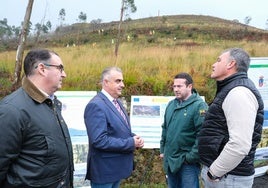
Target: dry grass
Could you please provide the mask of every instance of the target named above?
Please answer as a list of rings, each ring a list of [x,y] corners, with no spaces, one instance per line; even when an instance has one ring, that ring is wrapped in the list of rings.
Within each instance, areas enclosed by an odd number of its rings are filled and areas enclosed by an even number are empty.
[[[90,44],[73,47],[51,48],[60,55],[64,63],[67,77],[64,83],[63,90],[100,90],[99,82],[101,71],[108,66],[118,66],[122,68],[124,75],[126,90],[133,85],[142,85],[149,82],[152,88],[149,93],[134,93],[143,95],[152,94],[158,95],[170,93],[168,84],[173,80],[174,75],[180,72],[188,72],[192,75],[195,82],[195,86],[207,99],[211,99],[213,95],[213,83],[209,78],[211,70],[211,66],[221,51],[227,48],[236,46],[241,47],[248,51],[251,56],[268,56],[268,47],[265,42],[250,42],[242,41],[238,42],[228,41],[215,41],[208,44],[205,43],[197,45],[191,41],[183,41],[183,45],[181,45],[182,41],[172,41],[171,45],[138,45],[134,43],[124,43],[120,46],[118,59],[113,55],[114,49],[112,45],[95,44],[94,46]],[[0,69],[13,75],[16,51],[0,52]],[[148,91],[142,89],[138,92]]]
[[[124,73],[124,77],[126,88],[126,95],[148,95],[152,94],[155,95],[172,94],[171,89],[169,92],[168,84],[172,82],[174,75],[181,71],[189,72],[193,77],[197,89],[208,101],[212,99],[214,95],[215,86],[213,81],[209,78],[211,70],[211,66],[215,61],[220,52],[226,48],[235,47],[241,47],[248,51],[251,56],[258,57],[268,56],[268,47],[265,42],[250,42],[242,41],[238,42],[228,41],[216,41],[209,43],[203,43],[196,45],[191,41],[170,41],[170,45],[148,45],[144,46],[131,43],[123,43],[120,47],[119,55],[117,59],[114,56],[113,51],[114,49],[112,45],[95,44],[93,48],[93,44],[66,48],[50,48],[59,54],[63,60],[67,76],[65,81],[63,90],[99,90],[100,88],[98,84],[101,72],[106,67],[115,65],[121,67]],[[155,155],[153,169],[148,176],[142,187],[166,187],[163,173],[161,170],[161,164]],[[11,51],[0,53],[0,73],[8,73],[13,76],[16,52]],[[126,181],[123,187],[136,187],[141,185],[136,184],[132,184],[132,182],[138,183],[143,176],[143,170],[135,172],[132,176],[135,179]],[[267,145],[267,140],[263,139],[260,145],[263,147]],[[1,86],[5,82],[9,82],[12,80],[1,80]],[[136,154],[136,159],[146,154]],[[144,168],[142,165],[136,168]],[[152,182],[159,183],[151,185]],[[184,45],[177,44],[182,42]],[[145,164],[143,161],[141,164]]]

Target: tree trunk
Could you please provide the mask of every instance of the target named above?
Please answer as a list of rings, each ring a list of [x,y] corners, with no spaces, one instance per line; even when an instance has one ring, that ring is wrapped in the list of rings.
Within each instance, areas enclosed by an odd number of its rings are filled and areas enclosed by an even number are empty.
[[[23,26],[21,32],[18,46],[17,50],[16,59],[15,69],[14,76],[13,88],[16,89],[20,84],[21,80],[21,76],[22,66],[23,56],[26,40],[28,32],[30,19],[34,0],[29,0],[24,19]]]
[[[117,58],[119,46],[121,34],[121,25],[123,21],[124,7],[124,0],[122,0],[122,4],[121,8],[120,19],[118,27],[118,32],[116,41],[115,46],[115,55]]]

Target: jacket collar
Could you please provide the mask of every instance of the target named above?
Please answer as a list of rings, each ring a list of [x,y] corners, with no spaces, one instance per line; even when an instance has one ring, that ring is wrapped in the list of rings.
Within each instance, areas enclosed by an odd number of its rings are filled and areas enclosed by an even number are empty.
[[[228,77],[221,81],[217,81],[217,92],[215,93],[218,93],[224,86],[228,84],[234,80],[238,79],[247,78],[247,73],[245,72],[238,72]]]
[[[175,101],[177,101],[177,104],[181,107],[187,106],[188,105],[197,100],[198,100],[199,95],[196,89],[194,89],[193,87],[191,96],[182,102],[178,99],[176,97]]]
[[[31,98],[39,103],[43,103],[44,101],[48,99],[48,97],[35,86],[27,77],[24,77],[22,81],[22,87],[25,91]]]

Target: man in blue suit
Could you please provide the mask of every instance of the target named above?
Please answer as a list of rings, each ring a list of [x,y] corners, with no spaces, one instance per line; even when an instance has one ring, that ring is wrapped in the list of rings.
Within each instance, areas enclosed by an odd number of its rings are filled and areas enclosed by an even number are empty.
[[[91,186],[93,188],[119,188],[121,180],[130,176],[133,170],[134,153],[135,148],[142,148],[144,144],[144,140],[140,137],[131,132],[130,122],[127,113],[122,104],[118,99],[121,95],[124,86],[123,79],[123,75],[121,69],[117,67],[109,67],[104,70],[101,77],[102,89],[87,105],[85,109],[84,116],[85,123],[87,130],[89,145],[89,150],[87,162],[87,170],[86,179],[90,180]]]

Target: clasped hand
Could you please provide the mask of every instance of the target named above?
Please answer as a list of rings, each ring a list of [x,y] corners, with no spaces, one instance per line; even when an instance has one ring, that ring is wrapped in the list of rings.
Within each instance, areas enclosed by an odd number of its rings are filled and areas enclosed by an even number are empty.
[[[142,138],[139,136],[135,135],[133,138],[135,143],[135,147],[138,148],[142,148],[144,146],[144,142],[143,138]]]

